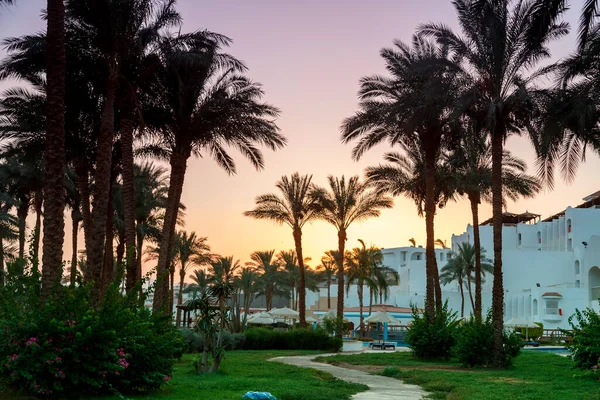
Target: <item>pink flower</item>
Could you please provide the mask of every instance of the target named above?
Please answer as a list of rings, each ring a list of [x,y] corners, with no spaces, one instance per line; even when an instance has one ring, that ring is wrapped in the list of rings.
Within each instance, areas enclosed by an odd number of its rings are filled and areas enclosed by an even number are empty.
[[[164,382],[166,382],[170,381],[171,377],[168,375],[163,378]]]
[[[11,360],[14,361],[18,359],[20,357],[16,354],[14,354],[11,356]]]

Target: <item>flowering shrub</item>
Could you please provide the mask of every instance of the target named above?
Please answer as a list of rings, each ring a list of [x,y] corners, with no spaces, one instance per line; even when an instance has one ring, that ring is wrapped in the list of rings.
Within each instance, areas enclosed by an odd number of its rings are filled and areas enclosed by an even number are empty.
[[[175,328],[166,320],[153,317],[150,312],[138,307],[128,299],[120,295],[114,286],[108,289],[103,302],[97,308],[90,305],[88,287],[61,288],[42,306],[35,290],[25,290],[20,285],[16,291],[9,286],[0,289],[0,363],[0,375],[6,377],[7,384],[16,389],[44,397],[78,396],[95,393],[140,391],[158,388],[170,379],[175,358],[181,355],[181,339]],[[35,286],[38,282],[30,282],[31,286]]]
[[[593,309],[587,308],[583,310],[577,310],[568,320],[573,332],[568,332],[573,338],[567,346],[571,354],[571,357],[576,366],[585,370],[589,370],[598,365],[600,357],[600,316]]]

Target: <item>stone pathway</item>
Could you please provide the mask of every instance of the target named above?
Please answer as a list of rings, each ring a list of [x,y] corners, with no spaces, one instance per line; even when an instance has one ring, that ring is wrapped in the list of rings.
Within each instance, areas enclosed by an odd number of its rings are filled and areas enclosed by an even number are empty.
[[[368,374],[364,372],[312,361],[316,356],[313,355],[309,356],[294,356],[278,357],[268,360],[270,361],[279,362],[300,367],[311,368],[327,372],[339,379],[349,382],[368,385],[369,390],[364,392],[358,393],[351,397],[355,400],[394,400],[398,399],[415,400],[419,400],[428,394],[418,386],[406,384],[399,380],[382,376]],[[320,355],[323,356],[329,356],[334,354]]]

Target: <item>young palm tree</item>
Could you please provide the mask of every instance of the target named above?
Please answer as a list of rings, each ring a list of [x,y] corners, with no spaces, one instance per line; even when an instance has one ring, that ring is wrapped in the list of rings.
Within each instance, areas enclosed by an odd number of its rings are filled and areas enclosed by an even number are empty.
[[[158,75],[160,81],[156,92],[161,95],[157,100],[156,110],[152,114],[159,116],[157,141],[146,147],[169,159],[171,170],[168,198],[160,244],[161,251],[157,269],[160,280],[157,284],[153,307],[155,313],[165,305],[168,288],[163,278],[168,266],[168,256],[172,246],[177,214],[183,188],[187,162],[192,155],[201,156],[208,153],[230,174],[235,173],[235,163],[226,150],[227,146],[236,147],[259,170],[265,166],[262,154],[256,145],[266,146],[274,150],[285,145],[286,141],[273,121],[279,114],[279,109],[260,101],[264,93],[260,86],[241,75],[246,69],[245,64],[220,50],[232,42],[226,37],[209,31],[198,31],[194,33],[164,38],[160,45],[161,68]]]
[[[231,332],[240,332],[245,327],[250,307],[256,296],[259,290],[258,279],[259,281],[259,276],[253,268],[249,267],[244,267],[235,278],[234,285],[234,289],[235,293],[233,297],[232,314],[230,329]],[[243,319],[241,316],[242,310],[243,308]]]
[[[474,267],[477,254],[481,254],[480,270],[482,275],[481,280],[486,273],[492,273],[493,269],[491,261],[485,257],[485,249],[480,248],[478,253],[472,244],[465,242],[458,245],[458,253],[441,269],[440,280],[445,285],[457,280],[461,296],[461,317],[464,317],[464,293],[465,279],[471,302],[472,309],[476,311],[476,303],[473,299],[471,288],[472,275],[476,272]]]
[[[384,265],[376,265],[372,272],[372,276],[371,280],[375,283],[374,288],[373,294],[379,294],[379,303],[382,305],[385,299],[386,301],[390,294],[390,287],[400,284],[400,277],[398,272],[392,268],[388,267]],[[370,305],[369,315],[371,312],[371,303]]]
[[[393,206],[392,198],[370,189],[366,183],[360,182],[358,176],[354,176],[346,181],[345,177],[337,178],[330,175],[328,179],[330,189],[315,188],[313,196],[318,200],[320,210],[317,216],[335,227],[338,233],[338,277],[337,282],[338,288],[337,309],[338,323],[341,324],[343,318],[344,300],[344,285],[345,245],[347,238],[347,229],[355,222],[360,222],[380,215],[381,209],[389,208]],[[341,330],[337,329],[337,335],[341,338]]]
[[[272,301],[277,288],[282,281],[283,276],[279,270],[281,265],[274,258],[275,249],[268,251],[257,251],[251,254],[251,262],[247,263],[247,265],[255,270],[259,275],[260,286],[265,297],[267,312],[272,308]]]
[[[274,194],[267,194],[259,196],[255,199],[256,208],[250,211],[246,211],[244,215],[259,219],[271,220],[279,224],[287,224],[292,230],[296,253],[296,257],[298,261],[300,283],[299,288],[299,313],[300,323],[303,328],[306,324],[305,319],[306,302],[305,269],[302,248],[302,229],[306,223],[316,218],[317,204],[311,193],[313,188],[311,175],[300,176],[297,172],[288,177],[284,176],[275,184],[282,196]]]
[[[359,239],[361,247],[353,248],[346,260],[346,268],[347,274],[346,289],[347,293],[351,284],[356,284],[359,303],[359,326],[362,333],[364,330],[363,316],[364,288],[365,283],[369,287],[377,286],[372,279],[374,275],[373,270],[383,263],[383,255],[379,249],[372,246],[368,248],[363,240]]]
[[[427,233],[429,240],[434,238],[434,218],[436,207],[443,208],[448,201],[453,199],[455,193],[448,164],[441,157],[436,161],[435,176],[436,185],[433,195],[433,211],[425,206],[427,195],[427,185],[431,180],[427,180],[426,155],[419,139],[416,135],[412,138],[406,137],[398,144],[405,155],[397,153],[385,153],[384,158],[389,164],[366,168],[367,182],[375,187],[379,192],[388,193],[394,196],[402,195],[414,201],[419,216],[426,216]],[[435,256],[435,248],[432,249],[434,257],[429,260],[429,268],[426,264],[427,286],[426,306],[428,310],[428,318],[434,318],[436,309],[441,306],[441,288],[439,283],[437,262]],[[428,240],[429,245],[435,246],[435,242]]]
[[[566,8],[564,0],[535,0],[524,2],[514,2],[510,0],[453,0],[463,36],[456,35],[449,27],[442,24],[425,24],[418,29],[420,33],[434,38],[452,52],[451,59],[470,76],[470,81],[475,83],[476,89],[473,108],[477,110],[479,123],[490,133],[492,153],[492,192],[494,256],[494,279],[492,313],[494,328],[493,364],[500,367],[504,362],[502,338],[503,326],[503,307],[504,293],[502,279],[502,209],[503,201],[502,162],[504,141],[510,133],[517,133],[528,126],[533,114],[533,107],[539,104],[539,93],[534,87],[537,78],[548,69],[534,70],[541,60],[550,56],[547,44],[568,33],[568,23],[559,22]]]
[[[241,267],[239,260],[233,261],[233,256],[228,257],[221,257],[216,261],[211,262],[209,265],[211,272],[210,279],[211,285],[209,289],[210,294],[218,299],[219,307],[221,314],[221,329],[225,328],[225,313],[226,301],[230,296],[234,289],[234,282],[236,273]]]
[[[419,147],[423,151],[426,183],[423,197],[427,232],[426,244],[427,296],[426,306],[429,318],[435,318],[435,310],[442,307],[441,293],[438,293],[437,270],[435,255],[434,217],[436,205],[435,197],[436,187],[436,164],[441,156],[443,149],[459,134],[456,130],[457,117],[456,108],[468,87],[460,70],[448,61],[446,48],[431,42],[418,35],[414,35],[411,46],[396,40],[394,48],[386,48],[380,51],[391,77],[377,75],[363,78],[359,94],[360,100],[360,111],[344,121],[342,141],[347,142],[360,139],[353,151],[353,157],[358,160],[366,150],[384,141],[389,141],[392,146],[407,141]]]
[[[492,165],[491,146],[485,135],[478,133],[472,126],[467,128],[469,132],[461,138],[460,144],[450,157],[453,179],[456,191],[461,195],[465,195],[470,203],[472,215],[475,256],[475,300],[474,315],[477,319],[482,317],[481,288],[481,255],[478,251],[481,249],[479,227],[479,205],[482,200],[491,202]],[[526,174],[526,164],[521,160],[512,156],[506,150],[503,155],[503,172],[504,196],[514,201],[520,196],[531,197],[538,193],[542,187],[536,178]]]
[[[177,235],[175,247],[179,264],[179,289],[177,301],[179,307],[183,301],[183,294],[185,283],[184,281],[188,268],[193,265],[198,266],[208,265],[215,257],[210,251],[210,247],[207,243],[207,237],[197,237],[195,232],[192,232],[188,235],[186,231],[180,231]],[[180,326],[181,310],[177,307],[176,318],[176,325]]]
[[[277,255],[277,263],[282,267],[282,271],[287,275],[287,280],[290,290],[290,296],[293,309],[296,309],[295,300],[295,294],[297,287],[296,283],[298,282],[299,278],[299,269],[295,250],[292,249],[287,251],[280,251]]]
[[[327,308],[331,310],[331,300],[330,289],[333,279],[336,275],[337,271],[337,250],[330,250],[325,252],[325,255],[321,259],[321,264],[317,266],[317,271],[319,271],[322,279],[326,280],[327,292]]]

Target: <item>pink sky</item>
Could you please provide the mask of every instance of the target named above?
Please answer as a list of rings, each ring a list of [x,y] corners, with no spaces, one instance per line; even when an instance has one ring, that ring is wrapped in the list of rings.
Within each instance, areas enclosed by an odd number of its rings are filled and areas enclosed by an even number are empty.
[[[267,101],[281,108],[283,114],[277,122],[290,143],[279,152],[265,151],[266,169],[259,173],[236,152],[238,175],[230,177],[207,158],[190,160],[182,201],[188,208],[185,229],[207,237],[215,252],[248,261],[250,253],[257,250],[286,250],[293,247],[291,230],[265,221],[258,221],[242,216],[243,211],[253,208],[255,196],[274,191],[274,184],[282,176],[296,172],[313,174],[315,183],[325,185],[327,175],[361,175],[365,167],[379,163],[387,147],[381,146],[371,151],[358,162],[353,162],[350,157],[352,146],[340,144],[339,126],[342,120],[356,111],[358,82],[361,76],[384,72],[379,50],[392,44],[393,39],[409,40],[419,22],[442,21],[455,28],[456,24],[451,2],[440,0],[320,1],[316,0],[298,1],[257,0],[219,1],[179,0],[179,9],[184,18],[184,30],[207,29],[227,35],[235,41],[229,52],[248,63],[250,77],[264,85]],[[403,198],[395,198],[395,208],[383,212],[380,218],[352,226],[349,231],[347,247],[357,246],[359,238],[381,247],[406,246],[409,238],[414,237],[420,245],[425,241],[424,219],[417,217],[414,204]],[[545,217],[580,202],[581,198],[599,189],[596,171],[600,170],[600,159],[589,151],[587,161],[580,169],[576,180],[568,185],[558,178],[555,190],[538,195],[536,199],[520,201],[507,207],[512,212],[535,212]],[[0,10],[0,37],[14,36],[43,29],[43,22],[38,18],[45,0],[21,0],[19,6]],[[470,220],[470,209],[467,201],[461,201],[438,211],[436,218],[436,236],[450,242],[451,233],[462,233]],[[312,265],[317,265],[323,252],[337,246],[336,230],[320,221],[305,227],[303,238],[305,254],[313,258]],[[511,138],[507,146],[514,154],[525,159],[533,172],[533,150],[525,139]],[[553,56],[558,59],[568,54],[574,46],[575,33],[552,46]],[[575,27],[581,5],[580,1],[574,1],[566,18]],[[491,206],[481,205],[481,219],[491,217]],[[66,242],[64,258],[69,258],[70,248]]]

